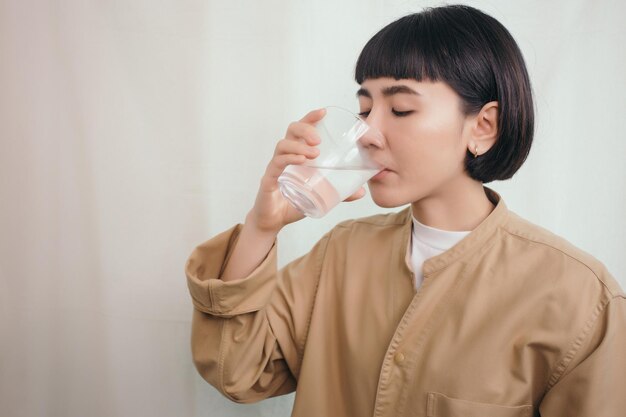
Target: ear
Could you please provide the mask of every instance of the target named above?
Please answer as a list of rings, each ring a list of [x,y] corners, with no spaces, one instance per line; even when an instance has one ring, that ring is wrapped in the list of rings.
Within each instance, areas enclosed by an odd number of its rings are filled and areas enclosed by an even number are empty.
[[[499,108],[497,100],[485,104],[477,115],[472,119],[470,128],[468,144],[467,145],[470,153],[479,156],[488,151],[495,143],[497,139],[498,129],[498,122]]]

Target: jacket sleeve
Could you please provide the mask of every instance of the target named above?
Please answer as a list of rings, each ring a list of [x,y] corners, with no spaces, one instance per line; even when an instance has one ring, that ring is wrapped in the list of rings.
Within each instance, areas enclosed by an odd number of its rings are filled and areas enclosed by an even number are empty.
[[[258,267],[245,278],[226,282],[219,279],[237,241],[242,225],[238,224],[195,248],[184,267],[194,308],[192,322],[191,346],[194,363],[201,376],[231,400],[244,403],[254,402],[268,397],[281,395],[295,390],[311,312],[326,248],[331,232],[323,236],[308,253],[277,271],[277,244],[276,240],[267,256]]]
[[[622,294],[612,298],[597,308],[597,318],[588,324],[588,335],[583,339],[574,341],[575,346],[581,346],[576,352],[571,352],[571,363],[558,380],[548,391],[540,405],[539,409],[541,417],[616,417],[626,415],[626,300]]]

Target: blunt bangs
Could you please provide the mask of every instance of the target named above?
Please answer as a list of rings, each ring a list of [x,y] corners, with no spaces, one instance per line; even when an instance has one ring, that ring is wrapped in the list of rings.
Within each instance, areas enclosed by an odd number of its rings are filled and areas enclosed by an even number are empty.
[[[393,77],[397,80],[405,78],[420,81],[425,80],[437,81],[441,78],[440,65],[436,60],[436,50],[433,46],[420,15],[409,15],[386,27],[378,33],[366,44],[357,61],[355,76],[356,81],[360,84],[368,78]]]

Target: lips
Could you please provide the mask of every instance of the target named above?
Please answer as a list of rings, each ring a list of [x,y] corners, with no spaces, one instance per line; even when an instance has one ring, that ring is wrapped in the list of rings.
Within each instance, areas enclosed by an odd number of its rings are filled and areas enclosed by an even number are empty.
[[[378,172],[376,175],[371,178],[374,181],[380,180],[385,177],[386,177],[391,170],[386,169],[382,169],[384,170]]]
[[[383,168],[383,170],[391,171],[390,169],[385,166],[387,165],[374,161],[373,161],[376,165]]]
[[[393,170],[389,169],[386,165],[386,164],[381,163],[377,161],[372,160],[373,163],[379,167],[383,168],[378,172],[388,171],[389,172],[393,172]]]

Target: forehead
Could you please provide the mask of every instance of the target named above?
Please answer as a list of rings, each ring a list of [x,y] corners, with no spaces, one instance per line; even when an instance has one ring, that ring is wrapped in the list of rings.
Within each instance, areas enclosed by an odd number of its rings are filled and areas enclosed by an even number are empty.
[[[357,92],[357,96],[371,98],[377,95],[381,95],[384,97],[388,97],[400,94],[414,96],[420,96],[421,94],[419,87],[421,83],[412,79],[401,79],[397,80],[393,78],[378,78],[374,79],[368,79],[363,82]]]
[[[367,79],[361,84],[356,94],[360,99],[361,97],[370,99],[378,97],[385,98],[390,98],[394,96],[400,96],[415,99],[422,99],[427,98],[432,99],[441,98],[443,99],[458,98],[456,92],[444,82],[440,81],[429,81],[431,80],[418,81],[414,79],[396,79],[389,77],[382,77],[384,78]]]

